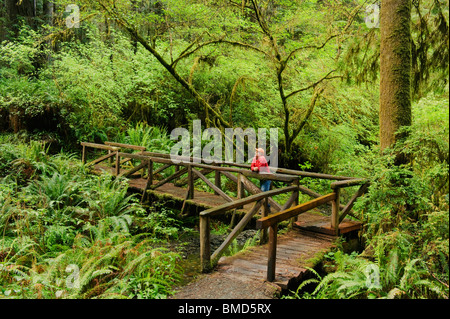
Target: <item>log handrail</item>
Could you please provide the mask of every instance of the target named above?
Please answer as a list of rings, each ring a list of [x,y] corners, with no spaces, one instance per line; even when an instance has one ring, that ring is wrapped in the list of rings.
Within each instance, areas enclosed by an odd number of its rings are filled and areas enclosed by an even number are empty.
[[[208,209],[200,212],[200,216],[213,216],[247,204],[269,197],[297,190],[297,186],[289,186],[282,188],[259,193],[231,202],[226,203],[219,206]]]
[[[166,159],[177,159],[181,161],[180,163],[191,164],[200,164],[204,162],[201,158],[191,157],[193,156],[186,157],[179,155],[173,156],[175,155],[146,151],[144,146],[140,146],[129,144],[106,141],[105,144],[100,144],[84,142],[81,142],[81,145],[89,146],[106,149],[117,146],[131,149],[140,150],[141,155],[148,157]],[[292,175],[298,176],[341,181],[358,180],[362,180],[355,177],[344,176],[310,172],[294,170],[291,169],[268,167],[277,174]],[[251,165],[224,161],[208,163],[210,164],[218,164],[238,167],[245,170],[249,169]],[[179,163],[171,163],[175,165]]]
[[[202,164],[202,159],[191,156],[187,157],[179,155],[175,155],[146,151],[142,151],[141,154],[131,154],[136,156],[132,158],[140,159],[139,155],[143,157],[150,157],[153,159],[160,159],[162,163],[170,163],[178,165],[193,165],[194,167],[207,168],[211,168],[214,164],[218,164],[230,166],[235,166],[235,168],[231,169],[223,167],[223,171],[236,172],[249,172],[250,166],[249,164],[241,164],[225,161],[213,162],[209,164]],[[294,170],[290,169],[269,167],[272,171],[276,171],[276,173],[267,174],[270,175],[278,174],[281,176],[295,176],[308,177],[322,179],[336,180],[339,181],[331,184],[338,186],[341,181],[347,186],[361,184],[367,179],[362,179],[354,177],[327,174]],[[173,162],[173,158],[180,162]],[[254,176],[246,175],[250,177],[256,177]],[[129,153],[121,153],[125,155]]]
[[[264,229],[284,221],[315,208],[321,205],[336,199],[335,193],[331,193],[326,195],[325,195],[302,204],[292,207],[280,212],[271,215],[266,217],[261,218],[256,221],[256,229]]]
[[[165,169],[173,165],[180,166],[185,166],[186,169],[176,173],[170,177],[159,182],[156,187],[151,187],[154,185],[147,185],[146,189],[153,189],[181,176],[187,172],[188,174],[189,186],[188,198],[193,198],[194,194],[193,187],[193,179],[201,178],[206,183],[213,189],[215,193],[220,195],[229,201],[228,195],[219,190],[220,186],[211,184],[206,181],[206,177],[198,170],[191,171],[194,167],[206,170],[215,171],[216,184],[221,173],[236,182],[242,194],[244,189],[253,194],[257,192],[256,187],[250,187],[247,177],[255,178],[260,180],[269,179],[289,183],[296,181],[300,177],[308,177],[337,180],[330,185],[336,195],[336,200],[332,202],[332,217],[331,224],[336,230],[338,225],[347,214],[354,216],[350,211],[354,202],[366,189],[367,179],[332,175],[299,171],[281,168],[276,171],[281,173],[260,174],[249,170],[250,165],[224,162],[209,164],[201,164],[202,158],[176,156],[155,152],[144,151],[146,147],[122,143],[108,141],[103,144],[85,142],[81,142],[83,149],[82,162],[86,162],[85,148],[90,147],[108,150],[109,154],[101,157],[89,163],[90,165],[98,163],[116,155],[115,168],[115,175],[119,175],[126,176],[146,166],[145,163],[150,164],[147,166],[153,166],[153,163],[161,163],[166,165],[152,172],[156,174]],[[352,198],[346,206],[340,204],[340,189],[346,187],[355,186],[362,185],[360,189]],[[120,158],[122,157],[129,159],[135,159],[143,161],[138,167],[120,175]],[[312,197],[318,198],[322,195],[298,184],[298,191],[306,194]],[[121,152],[119,147],[140,150],[137,154]],[[268,199],[276,211],[281,210],[281,206],[271,198]],[[173,158],[180,160],[180,162],[174,163]],[[339,212],[342,208],[342,215],[339,217]],[[231,174],[236,172],[238,176]],[[149,184],[153,179],[149,178]],[[229,166],[224,168],[223,164]],[[336,204],[334,208],[333,203]]]
[[[276,258],[277,240],[278,224],[283,221],[297,216],[302,213],[306,212],[330,201],[336,201],[336,193],[331,193],[312,200],[269,216],[258,219],[256,223],[256,229],[264,229],[269,228],[268,260],[267,269],[267,273],[266,280],[272,283],[275,279]]]
[[[356,179],[357,178],[353,179],[342,180],[331,183],[330,188],[331,186],[331,189],[348,187],[355,186],[367,183],[369,180],[365,178],[360,178]]]
[[[130,144],[114,142],[110,141],[105,141],[104,144],[111,146],[130,149],[141,151],[145,151],[146,149],[146,147],[144,146],[139,146]]]
[[[166,164],[152,173],[155,174],[173,165],[180,166],[186,166],[188,174],[189,186],[188,198],[193,198],[194,194],[193,187],[193,182],[189,178],[194,179],[200,178],[218,194],[228,200],[227,196],[217,190],[218,186],[214,187],[205,181],[206,177],[202,173],[197,170],[193,171],[187,167],[215,171],[216,175],[215,180],[221,173],[237,183],[241,192],[245,189],[253,194],[257,192],[245,182],[248,177],[255,178],[260,180],[269,179],[276,181],[291,183],[301,177],[308,177],[337,180],[330,185],[336,194],[336,200],[332,202],[332,218],[331,224],[336,230],[338,225],[347,214],[355,217],[350,211],[354,202],[366,189],[365,184],[369,181],[365,179],[299,171],[281,168],[276,171],[281,173],[262,174],[253,172],[249,170],[250,165],[225,162],[209,164],[201,164],[202,158],[175,156],[167,154],[145,151],[145,147],[128,144],[107,141],[103,144],[84,142],[80,143],[83,147],[83,163],[85,163],[85,147],[91,147],[108,150],[114,152],[93,161],[88,164],[95,164],[116,155],[115,171],[115,175],[130,175],[132,171],[120,174],[120,157],[145,161],[138,167],[144,167],[145,163],[159,163]],[[346,206],[340,204],[340,189],[346,187],[355,186],[358,185],[363,185],[359,191],[354,196]],[[298,190],[312,197],[318,198],[322,195],[298,184]],[[159,186],[176,178],[181,177],[186,170],[182,170],[183,174],[177,171],[174,175],[159,182]],[[141,151],[136,154],[120,152],[120,147],[138,150]],[[271,198],[268,199],[276,211],[281,210],[281,206]],[[147,185],[146,189],[155,188],[151,185]],[[172,159],[181,160],[177,164]],[[342,208],[342,215],[339,217],[339,212]],[[237,177],[231,173],[238,173]],[[240,181],[245,181],[241,185]],[[225,164],[230,167],[224,167]],[[337,205],[335,208],[333,203]]]
[[[169,158],[151,156],[143,154],[134,154],[130,153],[118,152],[118,157],[130,158],[142,160],[151,160],[154,162],[175,165],[184,166],[188,166],[202,168],[206,168],[211,169],[217,171],[240,173],[247,177],[255,178],[261,180],[268,179],[276,181],[287,182],[291,182],[298,178],[298,176],[285,174],[271,173],[264,174],[258,173],[253,172],[247,169],[231,167],[213,166],[215,165],[197,163],[193,162],[183,162],[175,163]]]
[[[304,177],[308,177],[321,179],[336,180],[353,180],[359,178],[353,177],[327,174],[295,170],[283,168],[279,168],[269,167],[270,170],[278,173],[290,175],[294,175]],[[175,158],[181,161],[195,163],[202,163],[203,159],[191,156],[187,157],[179,155],[174,156],[174,155],[145,151],[143,154],[152,156],[165,158],[167,159],[171,158]],[[245,169],[250,169],[250,164],[237,163],[226,161],[221,161],[217,162],[213,162],[210,164],[219,164],[239,167]]]
[[[115,152],[101,157],[95,160],[90,162],[89,165],[92,165],[98,163],[111,157],[115,155],[117,156],[117,152],[119,151],[119,148],[117,147],[101,144],[85,142],[81,142],[80,144],[82,147],[82,163],[86,165],[86,147],[90,147],[93,148],[106,150]]]
[[[94,148],[108,150],[114,151],[118,151],[119,149],[118,147],[106,145],[104,144],[93,143],[87,142],[81,142],[80,144],[85,147],[89,147]]]

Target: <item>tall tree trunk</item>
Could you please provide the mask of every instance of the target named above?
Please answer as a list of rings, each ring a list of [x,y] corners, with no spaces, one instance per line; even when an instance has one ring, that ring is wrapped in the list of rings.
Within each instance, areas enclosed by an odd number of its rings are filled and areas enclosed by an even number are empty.
[[[45,0],[43,4],[44,9],[45,21],[51,26],[53,26],[53,20],[54,8],[54,4],[52,0]]]
[[[34,18],[36,17],[36,4],[35,0],[21,0],[23,1],[15,0],[6,0],[6,7],[9,24],[8,28],[13,31],[14,38],[18,36],[19,28],[18,22],[19,24],[18,16],[23,17],[29,26],[36,30],[36,22]]]
[[[381,6],[380,19],[381,42],[380,51],[380,111],[379,115],[380,125],[380,146],[382,150],[392,146],[404,137],[396,133],[403,126],[407,126],[411,125],[411,92],[410,85],[411,63],[411,33],[410,29],[411,17],[411,0],[382,0]],[[398,155],[397,163],[406,161],[402,155]]]

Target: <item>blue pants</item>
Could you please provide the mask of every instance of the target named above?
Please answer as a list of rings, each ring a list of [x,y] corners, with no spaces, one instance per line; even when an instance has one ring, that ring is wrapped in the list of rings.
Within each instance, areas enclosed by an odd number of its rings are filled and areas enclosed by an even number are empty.
[[[268,191],[270,190],[271,180],[261,180],[260,183],[260,188],[263,192]]]
[[[262,192],[268,191],[270,190],[271,180],[261,180],[260,183],[260,188]],[[270,204],[268,204],[268,207],[270,207]]]

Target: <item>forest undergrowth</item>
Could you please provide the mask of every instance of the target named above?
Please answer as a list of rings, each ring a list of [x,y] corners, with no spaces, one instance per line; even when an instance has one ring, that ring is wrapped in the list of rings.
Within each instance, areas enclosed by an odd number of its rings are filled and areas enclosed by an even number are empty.
[[[127,193],[127,182],[107,174],[98,176],[91,174],[75,155],[62,152],[54,155],[49,155],[44,144],[38,141],[22,142],[12,135],[2,135],[0,146],[0,295],[4,298],[166,298],[173,286],[181,278],[182,270],[179,266],[180,254],[165,247],[161,243],[176,235],[178,223],[173,225],[161,209],[155,216],[148,213],[148,208],[141,205],[135,195]]]

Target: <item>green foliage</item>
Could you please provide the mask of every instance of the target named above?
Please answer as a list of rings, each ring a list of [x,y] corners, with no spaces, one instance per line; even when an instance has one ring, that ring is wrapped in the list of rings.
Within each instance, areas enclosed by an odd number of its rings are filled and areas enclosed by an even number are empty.
[[[372,299],[377,298],[386,299],[403,298],[448,298],[448,287],[430,277],[426,266],[420,258],[411,259],[406,256],[400,256],[401,252],[392,249],[388,254],[385,250],[385,257],[374,262],[353,254],[347,255],[339,251],[335,253],[333,259],[336,269],[322,277],[319,273],[310,269],[316,277],[303,282],[295,292],[294,297],[307,299],[311,298],[318,299],[328,298],[333,299]],[[312,292],[299,293],[302,289],[311,284],[315,286]]]
[[[55,224],[46,228],[44,235],[44,239],[46,250],[50,252],[53,251],[59,252],[67,249],[71,247],[75,238],[76,234],[73,226],[66,226]]]
[[[413,108],[413,125],[408,128],[404,128],[407,134],[407,139],[398,147],[409,157],[410,157],[412,168],[419,177],[424,180],[429,192],[432,203],[438,207],[443,205],[448,204],[449,182],[449,129],[447,124],[449,121],[449,116],[448,97],[440,97],[432,94],[418,101]]]
[[[29,144],[17,142],[13,145],[8,138],[2,136],[1,148],[8,151],[1,154],[5,161],[4,166],[14,168],[14,163],[27,161],[34,173],[19,179],[15,177],[16,170],[3,170],[5,176],[0,178],[0,290],[1,298],[164,298],[172,292],[172,288],[181,277],[178,253],[156,247],[155,243],[167,238],[176,237],[180,228],[171,212],[163,208],[147,219],[155,234],[148,233],[147,225],[138,222],[149,215],[133,196],[128,194],[126,182],[121,179],[114,179],[109,175],[95,176],[87,173],[85,167],[68,154],[48,155],[42,144],[33,142]]]
[[[148,232],[156,238],[169,240],[170,239],[176,239],[180,237],[183,231],[185,230],[181,221],[177,217],[176,212],[171,209],[167,208],[160,204],[156,203],[149,208],[149,212],[147,216],[141,219],[140,224],[141,222],[140,228]]]
[[[80,201],[79,194],[79,189],[80,185],[74,182],[68,174],[61,174],[56,172],[51,176],[43,175],[40,180],[33,181],[27,188],[30,195],[40,199],[46,203],[41,206],[51,208],[60,209],[64,206],[76,206],[78,201]]]
[[[135,273],[129,278],[128,288],[131,292],[130,297],[140,299],[162,299],[173,292],[169,288],[176,280],[180,279],[180,269],[178,265],[179,260],[178,256],[163,249],[156,249],[151,252],[152,259],[152,263],[145,268],[148,268],[140,273]]]
[[[91,213],[91,219],[95,214],[97,218],[102,219],[111,216],[118,216],[126,214],[137,209],[137,205],[134,205],[137,201],[133,195],[127,195],[127,191],[128,187],[127,182],[123,179],[115,179],[110,175],[104,174],[96,178],[91,185],[89,194],[85,194],[88,196],[87,202]]]
[[[295,296],[303,298],[449,298],[449,272],[448,268],[449,256],[448,168],[448,106],[443,105],[443,99],[430,97],[416,104],[414,108],[414,123],[408,130],[407,138],[394,150],[389,150],[382,155],[376,147],[367,151],[354,162],[352,168],[341,167],[341,174],[358,171],[363,173],[358,176],[367,176],[370,180],[370,186],[367,193],[355,203],[354,209],[364,220],[363,236],[366,248],[361,255],[348,255],[338,252],[333,255],[332,260],[335,271],[308,281],[302,287],[309,284],[317,285],[312,293],[302,293],[298,291]],[[410,157],[410,163],[400,166],[394,165],[395,154],[400,150]]]
[[[5,143],[0,144],[0,177],[8,175],[15,177],[22,184],[27,182],[27,180],[31,179],[38,173],[45,173],[49,170],[52,170],[52,164],[48,162],[48,147],[46,147],[44,143],[31,140],[28,145],[22,143],[12,144],[13,140],[6,138]]]

